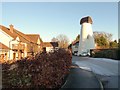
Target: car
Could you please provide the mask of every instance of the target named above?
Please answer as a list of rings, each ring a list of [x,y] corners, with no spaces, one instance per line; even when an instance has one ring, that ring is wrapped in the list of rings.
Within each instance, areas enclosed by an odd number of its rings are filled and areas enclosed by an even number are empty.
[[[78,51],[74,51],[73,55],[77,56]]]
[[[79,56],[90,56],[90,53],[88,52],[84,52]]]

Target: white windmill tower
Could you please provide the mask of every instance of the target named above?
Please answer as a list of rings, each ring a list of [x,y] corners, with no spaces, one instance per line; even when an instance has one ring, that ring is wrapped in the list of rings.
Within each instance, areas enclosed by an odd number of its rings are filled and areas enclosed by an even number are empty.
[[[84,53],[90,53],[90,49],[94,49],[95,48],[95,44],[93,35],[92,26],[93,21],[92,21],[91,17],[87,16],[89,17],[85,17],[80,20],[81,30],[80,38],[79,43],[78,52],[78,56],[83,54]]]

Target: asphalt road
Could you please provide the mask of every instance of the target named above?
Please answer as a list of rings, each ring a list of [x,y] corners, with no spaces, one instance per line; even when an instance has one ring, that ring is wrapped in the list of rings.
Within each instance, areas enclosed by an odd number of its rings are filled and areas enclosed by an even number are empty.
[[[120,75],[118,72],[118,68],[120,65],[118,65],[120,62],[115,60],[101,58],[97,58],[83,57],[73,56],[72,58],[72,62],[76,64],[81,68],[85,70],[92,71],[97,77],[98,78],[103,82],[104,88],[118,88],[118,86],[120,86],[118,82],[120,78],[119,79]]]
[[[84,70],[83,70],[79,68],[71,68],[69,76],[68,75],[67,79],[65,83],[60,90],[62,90],[68,88],[73,88],[71,89],[75,88],[73,89],[78,88],[83,88],[81,89],[86,88],[90,88],[91,90],[95,90],[96,87],[98,89],[96,90],[101,90],[101,86],[99,81],[98,80],[91,72]]]

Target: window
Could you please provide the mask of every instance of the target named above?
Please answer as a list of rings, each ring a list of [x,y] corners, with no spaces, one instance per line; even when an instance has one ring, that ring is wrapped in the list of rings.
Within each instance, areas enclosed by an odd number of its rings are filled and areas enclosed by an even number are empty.
[[[88,35],[87,38],[88,40],[90,37],[90,35]]]

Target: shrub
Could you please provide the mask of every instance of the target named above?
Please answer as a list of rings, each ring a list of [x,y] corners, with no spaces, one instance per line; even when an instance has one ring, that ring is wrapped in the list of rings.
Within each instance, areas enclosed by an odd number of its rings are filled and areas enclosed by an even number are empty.
[[[120,49],[103,49],[97,50],[97,49],[90,52],[92,52],[91,55],[92,57],[99,58],[107,58],[120,60],[119,53],[120,53]],[[92,54],[93,53],[95,54]]]
[[[22,88],[60,88],[63,83],[64,77],[69,73],[69,69],[71,65],[71,53],[69,51],[62,49],[58,49],[60,50],[55,50],[54,52],[48,53],[39,53],[33,58],[28,58],[20,60],[17,61],[10,64],[6,63],[3,64],[3,66],[2,70],[3,70],[2,74],[3,78],[3,88]]]

